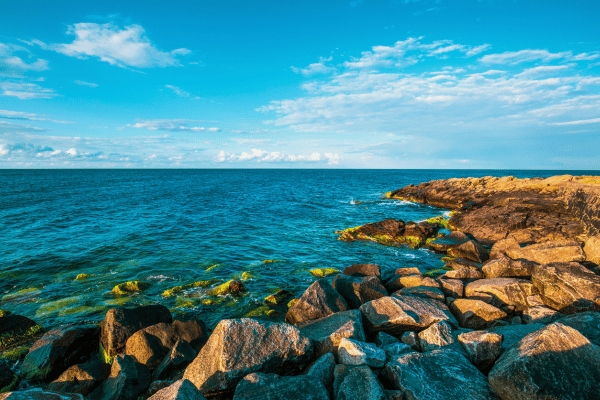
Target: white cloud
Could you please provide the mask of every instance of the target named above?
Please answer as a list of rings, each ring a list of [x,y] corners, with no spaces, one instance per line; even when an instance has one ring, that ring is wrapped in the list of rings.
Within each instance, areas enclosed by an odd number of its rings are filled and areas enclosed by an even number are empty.
[[[32,56],[27,48],[17,45],[0,43],[0,69],[15,73],[15,72],[38,71],[44,71],[49,69],[47,60],[41,59],[37,59],[36,61],[29,63],[25,62],[21,57],[14,55],[15,52],[28,53],[28,55],[31,59]]]
[[[559,59],[569,58],[572,54],[569,50],[568,52],[552,53],[546,50],[529,49],[513,52],[507,52],[495,54],[488,54],[479,59],[479,61],[489,64],[502,64],[515,65],[524,62],[541,60],[547,62]]]
[[[28,64],[24,62],[21,58],[16,56],[12,56],[12,57],[1,60],[1,62],[5,63],[10,67],[24,71],[29,71],[27,70],[36,71],[44,71],[49,69],[48,65],[48,61],[43,59],[39,59],[32,63]]]
[[[2,95],[7,96],[16,97],[23,100],[30,99],[50,99],[58,96],[53,89],[45,88],[33,83],[19,82],[0,82],[0,89],[3,89]]]
[[[100,86],[99,85],[94,83],[87,82],[79,80],[75,80],[74,83],[81,86],[96,87]]]
[[[134,124],[128,124],[125,126],[134,128],[152,130],[152,131],[157,130],[177,132],[183,132],[187,131],[192,132],[218,132],[221,130],[215,127],[205,128],[207,127],[189,126],[199,121],[181,119],[158,119],[156,120],[143,120]]]
[[[329,165],[338,164],[341,158],[337,153],[325,153],[323,157],[319,152],[314,152],[310,155],[292,154],[288,154],[284,152],[271,152],[254,148],[249,152],[243,152],[239,154],[231,153],[221,150],[217,155],[215,159],[218,162],[250,161],[261,162],[286,162],[295,163],[297,162],[312,163],[326,161]]]
[[[41,116],[37,114],[18,111],[0,110],[0,118],[15,119],[21,120],[38,121],[48,121],[56,123],[65,124],[73,124],[73,122],[67,121],[57,120],[44,117],[46,116]]]
[[[600,118],[592,118],[594,119],[579,120],[571,121],[556,123],[550,123],[549,125],[563,126],[574,125],[582,125],[587,124],[600,123]]]
[[[165,85],[165,87],[171,90],[179,96],[184,97],[190,97],[190,93],[184,91],[178,87],[177,86],[169,85]]]
[[[156,67],[181,66],[178,56],[189,54],[190,50],[182,48],[166,52],[158,50],[145,35],[144,29],[139,25],[131,25],[121,28],[111,23],[104,24],[88,23],[80,23],[70,26],[66,34],[77,36],[72,43],[50,45],[51,49],[63,54],[80,58],[95,57],[107,63],[121,67],[145,68]]]
[[[295,73],[304,75],[305,76],[309,76],[317,74],[323,74],[332,72],[336,70],[334,67],[326,65],[325,63],[332,60],[332,57],[326,58],[321,57],[319,62],[311,64],[304,68],[299,68],[292,66],[291,68]]]
[[[72,157],[74,157],[78,155],[78,153],[76,149],[75,148],[71,148],[65,152],[68,155]]]

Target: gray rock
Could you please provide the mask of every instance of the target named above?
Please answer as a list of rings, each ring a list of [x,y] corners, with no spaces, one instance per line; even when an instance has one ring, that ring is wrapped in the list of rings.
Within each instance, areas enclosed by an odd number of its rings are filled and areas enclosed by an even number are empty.
[[[355,309],[359,308],[362,304],[388,295],[386,288],[382,284],[378,277],[372,276],[358,277],[339,274],[333,279],[333,286],[344,298],[350,308]]]
[[[71,366],[56,379],[48,385],[47,390],[60,393],[77,393],[86,396],[91,392],[110,376],[111,369],[111,365],[99,362],[90,362]]]
[[[439,301],[444,302],[445,298],[444,293],[439,289],[434,287],[420,286],[416,286],[418,287],[404,288],[392,294],[392,296],[400,297],[403,296],[415,296],[434,299]]]
[[[391,344],[399,343],[400,341],[396,338],[384,332],[379,332],[376,337],[375,342],[375,343],[378,347],[382,347]]]
[[[388,362],[383,372],[385,376],[395,389],[403,391],[408,400],[462,400],[466,399],[479,400],[489,400],[493,398],[492,392],[486,377],[460,353],[453,350],[440,349],[425,353],[411,353],[397,357],[396,359]]]
[[[529,308],[527,301],[527,297],[538,293],[531,281],[514,278],[493,278],[491,279],[482,279],[468,284],[465,289],[465,296],[469,298],[479,298],[492,297],[492,305],[498,307],[507,306],[514,306],[517,311],[521,311]]]
[[[553,322],[562,317],[562,314],[554,310],[544,306],[535,306],[523,311],[522,318],[523,323],[528,324],[534,323],[549,324]]]
[[[366,341],[362,320],[362,314],[357,309],[348,311],[340,312],[324,318],[300,323],[297,326],[301,334],[312,340],[314,347],[314,356],[318,357],[323,354],[332,352],[337,356],[337,347],[343,338],[349,338],[361,341]]]
[[[537,323],[531,323],[533,324],[517,325],[509,325],[493,327],[487,330],[493,332],[499,334],[503,336],[503,340],[500,352],[502,354],[520,342],[520,340],[529,334],[534,332],[540,329],[545,327],[545,325]]]
[[[381,270],[378,264],[355,264],[347,267],[343,270],[343,274],[351,276],[360,276],[358,277],[367,276],[374,276],[381,279]]]
[[[175,382],[171,385],[167,387],[160,390],[150,397],[148,400],[207,400],[202,394],[190,381],[185,379],[182,379]]]
[[[561,319],[557,321],[576,330],[586,337],[588,340],[596,345],[600,346],[600,313],[588,311],[590,312],[585,312],[562,317]]]
[[[453,336],[452,329],[449,324],[444,321],[442,321],[432,324],[432,325],[418,334],[420,344],[422,351],[429,351],[453,344],[455,341]]]
[[[49,392],[42,391],[41,389],[32,389],[32,390],[9,392],[5,393],[0,393],[0,400],[84,400],[83,396],[79,394],[60,394]]]
[[[531,245],[524,247],[512,247],[506,250],[506,254],[514,260],[521,259],[532,261],[539,264],[545,264],[557,262],[578,262],[585,261],[585,256],[580,242],[573,240],[561,240],[557,241],[550,241]]]
[[[445,304],[437,300],[413,296],[385,297],[366,303],[359,308],[363,315],[364,315],[368,330],[373,333],[382,331],[396,336],[400,336],[406,331],[420,331],[426,328],[432,324],[439,321],[447,321],[453,326],[458,326],[458,323]]]
[[[121,354],[114,359],[109,377],[86,398],[89,400],[134,400],[150,386],[151,380],[151,375],[148,369],[143,365],[139,363],[131,356]]]
[[[384,366],[386,361],[386,355],[385,351],[370,343],[356,341],[348,338],[343,338],[338,347],[338,360],[340,364],[353,365],[367,365],[374,368],[380,368]]]
[[[311,378],[318,379],[329,392],[333,389],[334,372],[336,364],[335,362],[335,358],[331,352],[324,354],[311,364],[310,364],[304,372],[304,374]]]
[[[194,360],[197,355],[197,353],[193,347],[185,340],[179,340],[164,358],[153,374],[153,380],[164,380],[172,378],[176,372],[179,372],[183,370]]]
[[[458,298],[463,297],[464,293],[464,286],[463,282],[457,279],[438,279],[439,284],[440,282],[441,289],[444,294],[449,297]]]
[[[341,311],[346,311],[349,309],[347,304],[343,297],[332,287],[326,279],[321,279],[314,282],[294,304],[288,311],[286,315],[286,320],[292,324],[297,324],[301,322],[323,318]]]
[[[402,335],[401,339],[402,343],[409,345],[413,350],[418,351],[420,352],[421,350],[420,342],[418,336],[415,332],[406,332]]]
[[[312,347],[309,339],[301,334],[297,328],[284,323],[272,323],[243,318],[224,320],[219,322],[209,339],[196,358],[185,371],[184,378],[189,380],[204,394],[232,390],[243,377],[254,372],[260,372],[269,373],[275,371],[282,374],[290,372],[299,368],[304,369],[312,355]]]
[[[359,366],[350,370],[339,385],[339,389],[334,393],[334,400],[386,400],[386,395],[383,388],[373,372],[368,366]]]
[[[388,344],[380,348],[384,350],[386,357],[386,361],[390,361],[392,359],[396,358],[397,356],[415,351],[410,345],[403,343],[397,342],[399,343]]]
[[[600,348],[593,344],[576,330],[560,323],[555,323],[526,336],[514,347],[502,355],[490,372],[489,381],[494,390],[502,399],[570,399],[574,400],[597,399],[600,387]]]
[[[305,400],[329,400],[329,395],[325,388],[319,380],[304,375],[296,376],[281,376],[272,373],[268,374],[262,373],[251,373],[243,378],[237,386],[234,395],[233,400],[253,400],[257,399],[280,400],[288,400],[292,399]]]
[[[534,263],[526,261],[516,261],[506,257],[501,257],[488,262],[483,266],[482,270],[486,278],[510,277],[521,278],[527,278],[531,277],[533,267]]]
[[[151,384],[147,390],[144,395],[146,398],[150,397],[159,391],[172,385],[172,384],[176,382],[172,380],[159,380],[151,383]]]
[[[488,254],[484,247],[474,240],[470,240],[448,250],[448,255],[452,257],[459,257],[474,261],[480,263],[482,263],[488,259]]]
[[[600,276],[594,274],[580,264],[573,262],[568,263],[553,263],[535,266],[532,273],[532,279],[533,283],[539,292],[545,304],[554,309],[566,313],[571,313],[592,310],[600,310]]]
[[[470,361],[480,370],[485,371],[492,367],[497,358],[499,357],[503,339],[502,335],[496,333],[485,331],[474,331],[458,334],[458,340],[465,350]]]
[[[453,312],[461,327],[472,329],[481,329],[491,325],[492,322],[507,317],[506,313],[495,307],[480,300],[468,299],[456,299],[450,306],[450,310]]]

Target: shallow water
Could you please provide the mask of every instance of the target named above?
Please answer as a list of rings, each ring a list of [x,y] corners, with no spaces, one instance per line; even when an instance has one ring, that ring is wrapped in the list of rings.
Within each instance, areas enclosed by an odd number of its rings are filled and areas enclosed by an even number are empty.
[[[394,200],[382,200],[383,193],[408,185],[436,179],[486,176],[547,177],[564,173],[559,171],[403,170],[0,170],[0,308],[30,317],[47,327],[67,323],[100,321],[107,309],[122,305],[161,303],[170,308],[177,318],[201,318],[211,327],[224,318],[243,316],[260,306],[264,297],[281,289],[287,289],[297,297],[316,279],[308,271],[313,268],[324,267],[341,269],[354,263],[376,263],[385,268],[416,266],[425,271],[442,267],[441,256],[424,249],[415,250],[405,247],[387,247],[373,243],[349,243],[338,241],[334,231],[388,218],[419,220],[441,215],[445,210]],[[238,299],[230,296],[213,299],[216,304],[202,304],[210,298],[203,289],[192,289],[182,295],[165,298],[161,293],[175,286],[212,278],[224,281],[240,276],[246,271],[253,277],[244,281],[248,292]],[[117,284],[132,280],[151,282],[150,289],[128,296],[115,296],[110,291]],[[85,281],[75,281],[76,276],[83,273],[93,275]],[[573,175],[591,174],[584,171],[568,171]]]

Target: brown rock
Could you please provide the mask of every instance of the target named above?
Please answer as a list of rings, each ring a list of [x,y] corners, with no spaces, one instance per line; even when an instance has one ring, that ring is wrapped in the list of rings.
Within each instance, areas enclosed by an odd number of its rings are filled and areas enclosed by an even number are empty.
[[[427,244],[429,247],[436,251],[442,252],[446,252],[451,249],[457,247],[462,244],[467,242],[471,239],[462,232],[458,231],[454,231],[449,234],[441,238],[437,238]]]
[[[523,323],[527,324],[536,323],[549,324],[553,322],[563,316],[561,314],[554,310],[544,306],[535,306],[523,311],[522,319]]]
[[[402,335],[401,339],[401,343],[406,344],[416,351],[422,351],[421,348],[420,342],[417,334],[416,333],[411,331],[412,332],[406,332]]]
[[[586,257],[586,261],[588,261],[596,264],[600,264],[600,236],[594,236],[587,239],[584,246],[583,250]]]
[[[422,286],[418,286],[416,287],[404,288],[392,294],[392,296],[402,297],[403,296],[414,296],[434,299],[439,301],[444,302],[445,298],[444,293],[439,289],[434,287]]]
[[[558,241],[551,241],[535,244],[521,248],[508,249],[507,255],[514,260],[521,259],[532,261],[539,264],[544,264],[556,262],[579,262],[585,260],[585,255],[582,249],[580,242],[572,240],[562,240]]]
[[[433,324],[418,334],[421,350],[425,352],[441,348],[442,347],[451,345],[455,343],[454,336],[452,332],[452,328],[444,320]]]
[[[90,362],[71,366],[54,381],[49,384],[47,390],[60,393],[77,393],[86,396],[91,392],[110,376],[111,369],[111,365],[99,362]]]
[[[196,358],[185,371],[184,378],[189,380],[204,394],[220,392],[234,389],[239,381],[245,376],[254,372],[270,373],[274,371],[283,374],[299,369],[304,369],[312,356],[312,347],[310,339],[302,335],[296,327],[283,323],[272,323],[243,318],[234,320],[222,320],[216,327],[209,339]]]
[[[457,299],[450,305],[450,309],[453,313],[460,324],[461,327],[472,329],[482,329],[488,326],[496,320],[506,318],[507,314],[495,307],[480,300],[466,299]]]
[[[465,269],[470,269],[476,271],[482,271],[482,263],[477,262],[469,260],[462,258],[454,258],[447,261],[445,266],[450,268],[454,270]]]
[[[384,271],[384,276],[383,281],[386,283],[393,279],[397,277],[395,276],[417,275],[423,275],[417,267],[405,267],[403,268],[399,268],[394,270],[390,270]]]
[[[470,361],[479,369],[483,371],[489,370],[499,356],[503,339],[502,335],[496,333],[485,331],[474,331],[458,334],[458,340],[464,348],[468,355]]]
[[[360,277],[367,276],[374,276],[381,279],[381,270],[378,264],[355,264],[347,267],[343,270],[343,274],[350,276],[356,276]]]
[[[175,373],[183,371],[195,358],[197,354],[196,350],[185,340],[179,340],[164,358],[156,369],[153,374],[153,381],[170,379],[174,377]]]
[[[364,225],[357,228],[338,232],[342,235],[339,239],[344,241],[367,240],[374,241],[386,245],[398,246],[399,245],[408,245],[414,248],[419,247],[424,244],[428,238],[435,237],[439,229],[439,225],[426,222],[422,222],[416,223],[412,221],[406,222],[401,220],[388,219],[381,221]]]
[[[457,279],[438,279],[442,292],[447,296],[457,298],[463,297],[464,293],[464,285],[462,281]]]
[[[531,282],[526,280],[513,278],[494,278],[490,279],[482,279],[468,284],[465,289],[465,297],[474,298],[490,296],[493,298],[492,305],[499,307],[506,306],[514,306],[517,311],[521,311],[528,308],[527,297],[536,294],[537,291]]]
[[[559,323],[554,323],[525,337],[513,348],[502,355],[490,372],[489,381],[495,392],[505,399],[595,399],[598,395],[598,382],[600,382],[600,348],[592,343],[577,331]]]
[[[207,400],[198,389],[188,380],[183,379],[175,382],[171,385],[167,387],[160,390],[150,397],[148,400]]]
[[[410,275],[400,276],[393,278],[386,283],[386,288],[390,294],[403,288],[408,288],[420,286],[425,286],[430,287],[439,288],[439,283],[432,278],[426,277],[420,274]]]
[[[493,244],[489,257],[490,260],[501,258],[508,258],[507,253],[510,250],[519,249],[520,247],[519,243],[513,236],[508,238],[500,240]]]
[[[472,240],[469,241],[452,248],[448,250],[448,255],[452,257],[458,257],[467,259],[478,263],[482,263],[488,259],[488,254],[484,247],[476,241]]]
[[[380,279],[374,276],[357,277],[338,274],[333,280],[333,286],[344,298],[351,309],[356,309],[366,302],[389,295],[386,288],[382,285]]]
[[[516,261],[506,257],[500,257],[488,262],[483,266],[482,270],[486,278],[511,277],[515,277],[530,278],[534,264],[526,261]]]
[[[470,269],[460,269],[448,271],[443,275],[438,278],[445,279],[450,279],[467,280],[467,281],[483,279],[485,277],[481,271]]]
[[[119,353],[124,351],[127,339],[137,331],[146,327],[160,323],[169,323],[173,320],[170,312],[164,305],[152,305],[133,308],[128,308],[112,309],[108,311],[101,325],[101,331],[100,340],[103,347],[108,356],[112,357]]]
[[[304,322],[297,325],[301,335],[308,337],[312,341],[314,348],[314,355],[319,356],[323,354],[332,352],[337,355],[337,349],[342,338],[351,338],[360,341],[366,341],[365,333],[363,327],[361,311],[355,310],[349,311],[340,312],[324,318]]]
[[[533,283],[539,292],[545,304],[553,309],[558,310],[564,313],[571,313],[579,311],[592,310],[600,309],[600,276],[594,274],[578,263],[570,262],[572,263],[553,263],[535,266],[532,272],[532,279]]]
[[[121,354],[117,356],[112,364],[110,376],[86,398],[89,400],[134,400],[148,388],[151,382],[151,375],[148,369],[144,365],[137,363],[133,357]]]
[[[286,321],[292,324],[297,324],[302,322],[326,317],[340,311],[346,311],[349,309],[347,304],[343,297],[323,278],[314,282],[294,304],[288,311],[286,315]]]

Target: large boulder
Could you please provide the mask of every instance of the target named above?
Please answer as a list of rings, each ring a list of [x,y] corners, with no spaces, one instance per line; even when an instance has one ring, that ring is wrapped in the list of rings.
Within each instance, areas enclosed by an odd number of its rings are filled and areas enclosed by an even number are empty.
[[[493,278],[479,280],[469,283],[465,288],[465,296],[469,298],[492,298],[492,304],[497,307],[510,306],[514,306],[517,311],[521,311],[530,308],[526,297],[536,294],[537,290],[531,282],[527,280],[514,278]]]
[[[400,336],[406,331],[420,331],[426,328],[432,324],[439,321],[447,321],[453,326],[458,326],[458,323],[446,305],[438,300],[413,296],[385,297],[366,303],[360,307],[360,311],[364,316],[367,328],[372,333],[376,333],[382,331],[390,334],[394,336]]]
[[[190,381],[185,379],[182,379],[175,382],[169,386],[158,391],[147,399],[150,400],[207,400],[202,394]]]
[[[87,400],[134,400],[150,386],[151,382],[151,375],[149,370],[143,365],[135,361],[133,357],[121,354],[115,358],[111,368],[110,376],[97,388],[87,397]]]
[[[545,327],[545,325],[538,323],[534,323],[530,324],[526,324],[508,325],[489,328],[488,331],[496,333],[502,335],[503,339],[500,352],[502,354],[520,342],[520,340],[529,334],[539,330]]]
[[[67,326],[54,329],[43,335],[29,350],[20,369],[20,375],[26,379],[37,380],[54,380],[64,371],[70,366],[86,361],[90,357],[92,353],[97,351],[99,344],[98,338],[99,328],[95,326]]]
[[[295,399],[302,400],[329,400],[329,395],[320,380],[303,375],[297,376],[282,376],[272,373],[267,374],[263,373],[251,373],[244,377],[236,387],[233,400],[252,400],[256,399],[285,400]]]
[[[440,288],[440,284],[433,279],[429,277],[425,277],[419,273],[420,274],[404,275],[400,275],[392,277],[385,285],[390,294],[404,288],[418,287],[420,286],[427,287]]]
[[[473,331],[469,332],[465,332],[458,335],[458,340],[465,350],[470,361],[479,369],[483,371],[487,371],[491,368],[498,357],[499,357],[503,339],[502,335],[496,333],[485,331]]]
[[[480,400],[489,400],[493,398],[490,386],[486,377],[461,354],[453,350],[441,349],[425,353],[410,353],[400,356],[386,364],[383,374],[395,389],[403,391],[407,399],[416,400],[461,400],[465,399]]]
[[[486,278],[512,277],[519,278],[527,278],[531,277],[532,269],[535,264],[529,261],[515,260],[505,257],[501,257],[497,259],[491,260],[483,265],[482,270]]]
[[[573,240],[560,240],[558,241],[549,241],[535,244],[524,247],[514,247],[507,249],[506,254],[514,260],[521,259],[532,261],[539,264],[546,264],[556,262],[580,262],[586,259],[580,242]]]
[[[349,309],[347,304],[343,297],[332,287],[326,279],[321,279],[314,282],[294,304],[288,311],[285,318],[289,322],[294,325],[302,322],[326,317],[335,313],[342,311],[346,311]]]
[[[382,284],[379,278],[374,276],[357,277],[338,274],[333,281],[333,286],[344,298],[351,309],[356,309],[366,302],[389,295],[386,289]]]
[[[484,247],[480,244],[474,240],[470,240],[448,250],[448,255],[452,257],[456,257],[465,258],[469,260],[474,261],[478,263],[482,263],[488,259],[488,254]]]
[[[453,270],[448,271],[443,275],[439,278],[446,279],[452,279],[468,281],[483,279],[484,275],[482,271],[469,268],[461,268]]]
[[[338,374],[337,390],[334,391],[334,400],[386,400],[386,395],[382,386],[369,366],[363,365],[352,368],[345,369],[343,374]]]
[[[349,338],[360,341],[366,341],[362,320],[362,315],[359,310],[350,310],[337,313],[324,318],[304,322],[297,325],[302,335],[311,339],[314,347],[314,356],[319,356],[326,353],[333,353],[337,355],[337,349],[342,338]]]
[[[206,325],[201,321],[195,321],[176,321],[171,324],[167,323],[161,323],[147,327],[136,332],[127,340],[126,345],[125,354],[135,357],[137,361],[151,369],[155,369],[161,362],[179,340],[183,340],[189,343],[197,352],[206,342],[208,337]]]
[[[91,392],[110,376],[111,366],[107,364],[99,362],[88,362],[90,363],[79,364],[71,366],[56,379],[48,385],[47,389],[54,392],[65,393],[78,393],[86,397]]]
[[[392,296],[398,297],[407,296],[414,296],[427,298],[434,299],[439,301],[444,302],[445,298],[444,293],[439,289],[434,287],[422,286],[415,286],[417,287],[404,288],[392,294]]]
[[[545,304],[554,309],[566,313],[571,313],[581,311],[600,309],[600,276],[594,274],[580,264],[573,262],[568,263],[553,263],[535,266],[532,272],[532,281],[539,292]]]
[[[450,305],[450,309],[458,321],[461,327],[472,329],[482,329],[488,326],[493,322],[497,320],[506,318],[507,314],[501,310],[480,300],[468,299],[457,299]]]
[[[282,374],[304,368],[312,356],[312,347],[310,339],[302,335],[296,327],[283,323],[272,323],[243,318],[245,319],[222,320],[216,327],[209,339],[196,358],[185,371],[184,378],[190,380],[204,394],[232,390],[243,377],[254,372],[270,373],[275,372]]]
[[[107,357],[113,357],[117,354],[125,350],[126,343],[129,337],[141,329],[160,323],[172,323],[172,316],[169,310],[163,305],[150,305],[148,306],[141,306],[134,308],[126,308],[112,309],[108,311],[101,325],[101,331],[100,340],[105,353]]]
[[[441,290],[444,294],[446,296],[454,298],[458,298],[463,297],[464,293],[464,285],[462,281],[457,279],[437,279],[440,284]]]
[[[386,361],[386,355],[385,351],[377,347],[373,344],[369,343],[352,340],[352,339],[345,338],[340,341],[338,348],[338,360],[340,364],[351,365],[367,365],[374,368],[382,368]]]
[[[0,353],[10,348],[15,347],[34,340],[36,338],[40,337],[44,332],[44,328],[29,318],[15,314],[10,314],[0,317]]]
[[[587,239],[583,249],[586,257],[586,261],[588,261],[600,265],[600,236],[594,236]]]
[[[575,329],[587,338],[591,342],[600,347],[600,313],[591,311],[565,316],[561,318],[557,322]]]
[[[367,276],[373,276],[381,278],[381,270],[379,265],[375,264],[355,264],[347,267],[343,270],[343,274],[350,276],[356,276],[360,277]]]
[[[494,390],[504,400],[556,399],[597,399],[600,387],[600,348],[592,343],[580,333],[574,329],[559,323],[554,323],[525,337],[514,347],[502,355],[489,373],[489,381]]]

